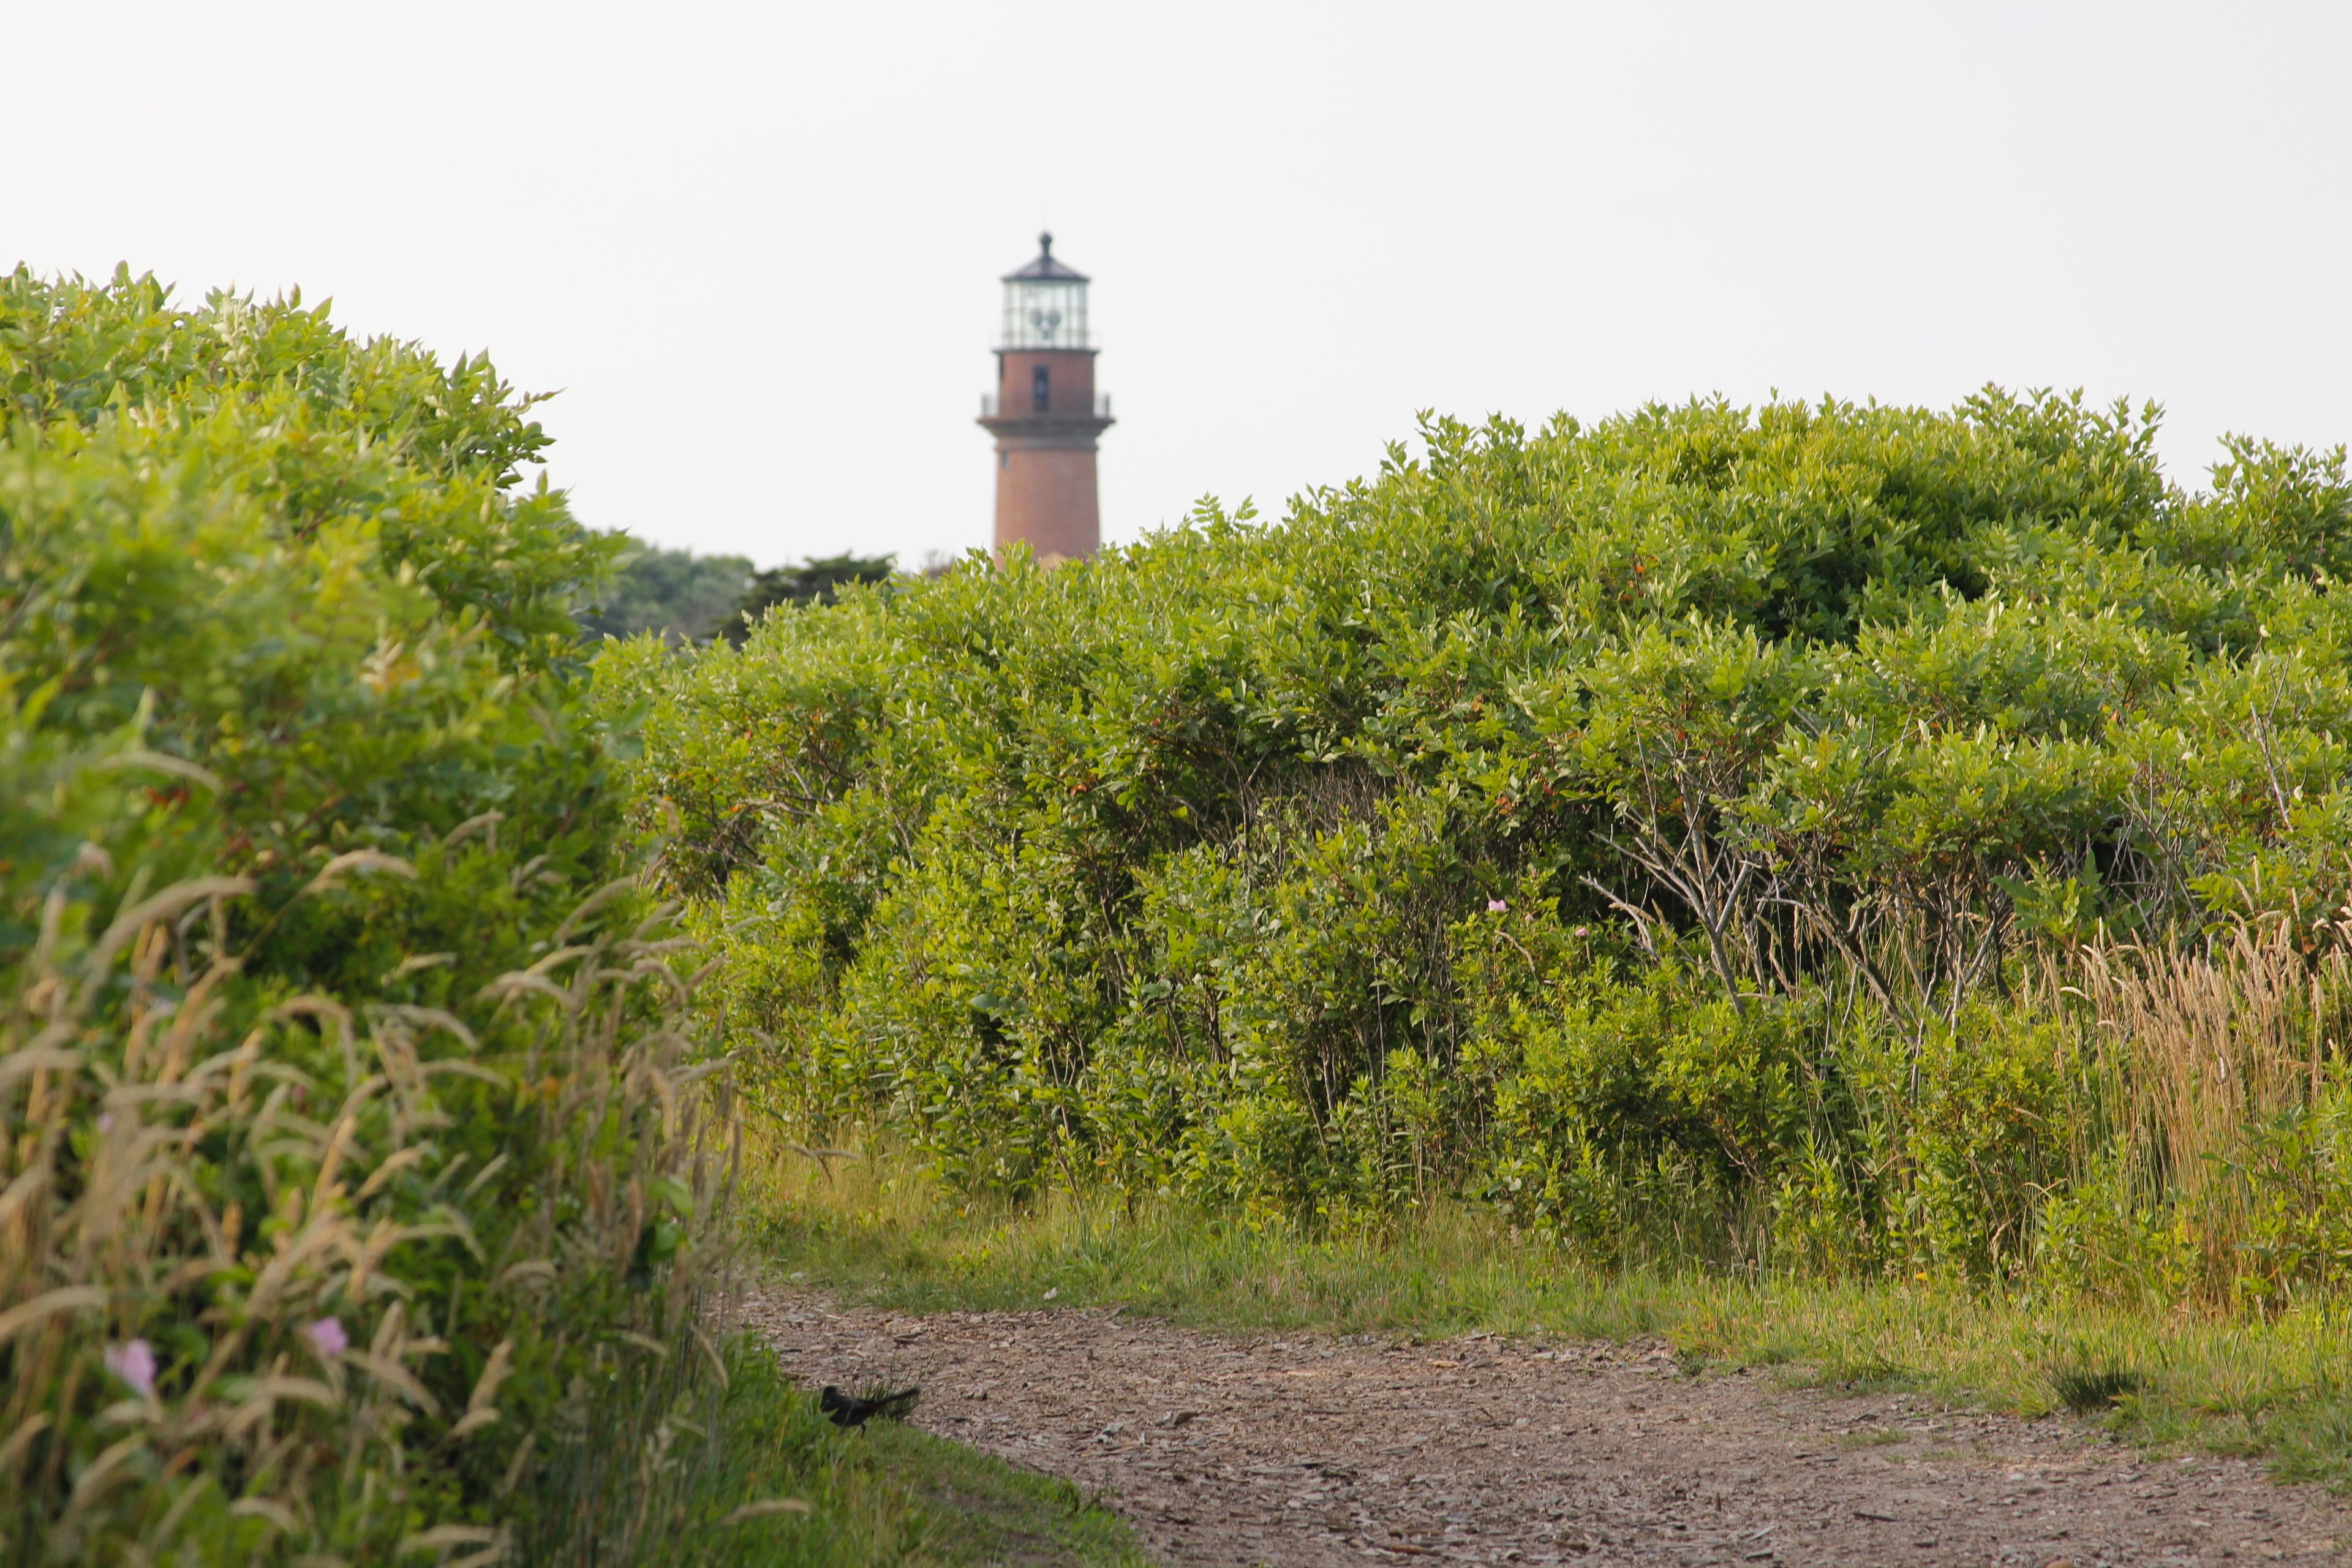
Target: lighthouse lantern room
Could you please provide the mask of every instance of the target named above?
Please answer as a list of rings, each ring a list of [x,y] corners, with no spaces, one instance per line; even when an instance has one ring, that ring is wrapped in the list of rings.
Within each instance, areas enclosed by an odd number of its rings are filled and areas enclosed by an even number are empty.
[[[1003,279],[1004,303],[1001,349],[1089,349],[1087,307],[1087,278],[1051,255],[1051,234],[1040,235],[1041,252],[1035,259]]]

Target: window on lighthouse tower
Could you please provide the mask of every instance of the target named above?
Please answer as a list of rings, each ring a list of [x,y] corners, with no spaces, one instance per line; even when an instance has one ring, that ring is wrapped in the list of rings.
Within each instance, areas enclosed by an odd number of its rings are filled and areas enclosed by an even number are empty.
[[[1040,363],[1033,368],[1033,412],[1045,413],[1049,410],[1049,368]]]

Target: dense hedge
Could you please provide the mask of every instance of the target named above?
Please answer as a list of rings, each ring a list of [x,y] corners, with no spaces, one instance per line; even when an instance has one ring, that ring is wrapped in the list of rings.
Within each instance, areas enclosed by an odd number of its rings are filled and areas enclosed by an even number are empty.
[[[547,437],[487,363],[345,337],[319,310],[221,296],[183,310],[148,279],[54,282],[19,271],[0,283],[0,1560],[22,1563],[472,1560],[556,1551],[570,1521],[532,1517],[549,1468],[578,1464],[590,1421],[647,1358],[685,1343],[719,1172],[697,1152],[698,1106],[669,940],[630,885],[605,727],[584,708],[572,608],[614,548],[573,526],[558,494],[517,482]]]
[[[772,616],[741,651],[612,650],[600,677],[613,693],[658,693],[635,779],[643,822],[667,837],[663,871],[723,952],[726,1026],[767,1040],[762,1089],[779,1115],[910,1138],[958,1182],[1020,1190],[1066,1179],[1359,1224],[1440,1192],[1491,1195],[1522,1222],[1605,1257],[2007,1275],[2035,1265],[2127,1289],[2163,1247],[2179,1288],[2277,1294],[2335,1277],[2317,1242],[2243,1258],[2258,1210],[2291,1231],[2336,1171],[2335,928],[2351,864],[2351,496],[2343,458],[2233,440],[2204,494],[2168,482],[2154,456],[2155,411],[1989,391],[1948,413],[1846,404],[1653,407],[1591,426],[1426,423],[1422,457],[1394,447],[1376,478],[1301,496],[1278,525],[1202,507],[1185,525],[1077,567],[984,564]],[[2261,986],[2289,1064],[2200,1089],[2190,991]],[[2244,1167],[2234,1185],[2201,1181],[2207,1154]]]

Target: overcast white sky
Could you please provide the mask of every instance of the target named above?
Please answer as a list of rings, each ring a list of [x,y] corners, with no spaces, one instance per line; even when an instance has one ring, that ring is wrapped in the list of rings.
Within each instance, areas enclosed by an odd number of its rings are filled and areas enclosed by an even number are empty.
[[[2352,437],[2352,25],[2346,0],[1971,4],[303,4],[0,0],[8,151],[0,164],[0,264],[99,274],[121,260],[182,285],[332,295],[341,321],[456,352],[487,347],[514,382],[551,389],[551,471],[586,522],[768,563],[816,552],[955,551],[988,541],[992,477],[976,399],[991,384],[998,275],[1029,258],[1042,222],[1094,284],[1100,379],[1119,415],[1100,458],[1106,536],[1130,540],[1209,491],[1275,512],[1292,491],[1367,472],[1420,408],[1537,420],[1718,391],[1746,401],[1780,390],[1946,405],[1989,380],[2160,400],[2175,473],[2197,483],[2226,429],[2329,447]]]

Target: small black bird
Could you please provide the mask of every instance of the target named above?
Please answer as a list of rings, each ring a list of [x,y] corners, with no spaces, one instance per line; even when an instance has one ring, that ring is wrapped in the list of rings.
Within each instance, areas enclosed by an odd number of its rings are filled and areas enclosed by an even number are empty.
[[[821,1390],[820,1407],[836,1426],[845,1428],[858,1428],[873,1418],[903,1419],[917,1402],[920,1388],[911,1386],[900,1392],[870,1396],[849,1395],[835,1385],[826,1385]]]

